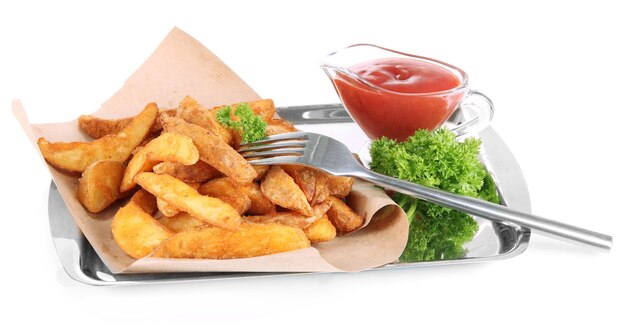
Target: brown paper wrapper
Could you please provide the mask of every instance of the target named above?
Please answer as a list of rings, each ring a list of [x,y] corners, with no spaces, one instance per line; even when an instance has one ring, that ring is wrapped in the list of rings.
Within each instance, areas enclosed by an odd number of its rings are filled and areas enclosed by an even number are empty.
[[[368,183],[357,181],[348,199],[349,205],[358,213],[366,217],[366,224],[359,230],[325,243],[314,244],[311,248],[254,258],[223,260],[187,259],[167,259],[148,257],[136,260],[125,254],[116,244],[111,233],[111,222],[114,215],[123,203],[116,203],[100,214],[91,214],[84,209],[77,199],[78,179],[74,176],[68,176],[48,165],[54,181],[76,223],[105,264],[113,273],[208,272],[212,271],[315,272],[358,271],[380,266],[396,260],[402,252],[407,242],[408,226],[405,214],[383,191]],[[160,108],[177,107],[180,100],[188,94],[207,107],[259,99],[259,95],[218,58],[195,39],[175,27],[154,52],[125,83],[123,87],[101,106],[94,114],[104,118],[120,118],[137,114],[148,102],[156,102]],[[76,120],[63,123],[45,124],[30,124],[20,100],[13,101],[13,112],[38,152],[36,142],[39,137],[44,137],[50,141],[88,141],[87,137],[80,131]]]

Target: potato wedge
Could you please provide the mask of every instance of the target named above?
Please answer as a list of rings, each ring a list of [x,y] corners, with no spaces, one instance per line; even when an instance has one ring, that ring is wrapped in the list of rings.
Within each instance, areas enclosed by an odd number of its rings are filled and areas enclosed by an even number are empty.
[[[167,162],[167,161],[159,163],[153,167],[153,172],[160,174],[167,174],[177,178],[185,182],[197,182],[202,183],[217,177],[222,176],[220,172],[205,162],[200,160],[199,160],[194,164],[190,165],[186,165],[176,162]]]
[[[210,111],[202,106],[194,99],[188,96],[187,96],[180,102],[177,116],[187,122],[204,128],[218,136],[227,144],[232,145],[233,143],[233,139],[230,131],[220,124],[217,119],[216,116],[217,111]]]
[[[338,198],[333,196],[329,196],[328,199],[331,203],[331,207],[326,214],[334,226],[336,227],[338,235],[343,235],[353,231],[357,229],[362,226],[364,222],[364,218],[356,213],[346,204],[342,200]]]
[[[251,216],[245,216],[244,220],[251,223],[277,223],[293,227],[304,229],[308,227],[316,221],[320,219],[324,216],[331,206],[330,202],[326,202],[312,207],[314,212],[311,216],[303,215],[295,211],[279,212],[265,215]]]
[[[254,165],[253,167],[255,170],[257,174],[257,177],[254,178],[254,181],[258,181],[262,179],[268,171],[269,171],[270,167],[269,165]]]
[[[133,258],[138,259],[150,254],[161,242],[171,237],[174,233],[168,229],[147,213],[134,201],[130,201],[125,206],[119,209],[113,219],[111,227],[113,238],[123,251]]]
[[[223,177],[219,178],[213,179],[202,185],[197,191],[201,194],[217,198],[229,204],[241,215],[249,209],[251,204],[251,200],[247,193],[245,188],[229,177]]]
[[[120,198],[119,188],[125,169],[124,163],[116,161],[106,160],[95,162],[87,167],[79,180],[78,187],[78,198],[80,202],[89,212],[96,213],[100,212]]]
[[[91,115],[81,115],[78,119],[79,128],[88,135],[94,139],[98,139],[106,135],[119,133],[123,129],[132,121],[133,117],[130,117],[118,119],[108,119],[98,118]],[[152,133],[157,133],[161,131],[162,127],[158,119],[161,115],[174,116],[177,109],[169,109],[165,110],[159,110],[156,121],[152,128]]]
[[[133,157],[129,162],[126,168],[122,182],[120,186],[120,192],[125,192],[137,186],[133,179],[139,172],[150,171],[157,162],[162,161],[179,162],[186,165],[190,165],[196,163],[199,158],[199,152],[193,143],[192,139],[184,135],[165,132],[150,142],[137,153]]]
[[[156,198],[156,201],[157,207],[162,214],[167,217],[171,217],[176,215],[180,213],[180,210],[176,207],[172,205],[171,205],[166,201],[160,198]],[[199,183],[186,183],[190,186],[197,190],[199,188],[201,184]]]
[[[157,197],[162,199],[181,210],[189,213],[193,216],[205,222],[228,229],[237,229],[241,223],[241,217],[233,207],[219,199],[201,195],[194,188],[171,176],[167,175],[159,175],[154,173],[145,172],[138,174],[135,178],[136,182],[149,192]]]
[[[269,136],[279,134],[294,132],[298,131],[297,130],[294,125],[287,121],[282,119],[273,119],[267,123],[266,135]]]
[[[327,182],[330,195],[341,198],[348,196],[352,189],[354,182],[354,177],[338,176],[328,175],[328,180]]]
[[[257,176],[256,170],[235,150],[218,137],[199,126],[190,124],[179,118],[175,117],[163,118],[163,124],[165,131],[179,133],[190,137],[198,149],[200,154],[200,159],[212,166],[225,175],[235,179],[238,183],[243,184],[252,182]]]
[[[191,258],[214,259],[225,259],[246,258],[290,251],[310,247],[310,243],[301,229],[277,224],[242,224],[240,229],[234,230],[225,230],[218,227],[207,227],[202,229],[181,232],[164,241],[154,252],[154,256],[166,258]]]
[[[279,166],[272,166],[261,183],[260,188],[263,194],[273,203],[284,208],[295,210],[305,216],[309,216],[313,215],[313,211],[305,195],[299,187],[289,175]]]
[[[105,136],[97,140],[90,142],[57,142],[51,143],[43,138],[38,139],[38,145],[46,161],[56,168],[66,172],[75,173],[81,173],[91,164],[97,161],[104,160],[110,160],[122,162],[126,161],[129,157],[131,153],[146,137],[149,133],[155,121],[158,109],[155,103],[149,103],[142,112],[133,118],[132,122],[123,129],[119,133]]]
[[[140,189],[134,193],[130,201],[134,202],[139,206],[147,213],[151,215],[155,214],[156,210],[157,210],[156,197],[151,194],[144,189]]]
[[[296,165],[283,165],[282,168],[291,176],[301,189],[306,196],[308,201],[312,205],[318,204],[324,202],[330,194],[329,183],[330,175],[327,174],[319,170],[304,166]]]
[[[275,206],[268,198],[264,196],[260,189],[259,185],[255,183],[251,183],[243,185],[244,190],[251,201],[250,206],[246,213],[252,215],[263,215],[273,213],[276,211]]]
[[[188,213],[184,212],[180,212],[180,213],[174,216],[168,217],[167,216],[161,217],[158,221],[165,226],[170,230],[176,233],[193,230],[210,226],[211,225],[192,216]]]
[[[314,222],[303,230],[308,239],[312,242],[326,242],[331,240],[336,237],[337,232],[335,227],[330,221],[327,215],[325,215],[321,218]]]

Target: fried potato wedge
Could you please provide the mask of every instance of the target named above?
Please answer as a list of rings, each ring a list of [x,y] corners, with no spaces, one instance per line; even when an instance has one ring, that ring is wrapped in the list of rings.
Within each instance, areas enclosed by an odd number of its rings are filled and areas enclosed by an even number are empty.
[[[161,242],[171,237],[174,233],[161,224],[149,214],[142,209],[136,202],[131,200],[124,207],[120,208],[114,217],[111,226],[113,237],[115,241],[125,253],[134,258],[138,259],[150,254]]]
[[[96,213],[100,212],[120,198],[119,187],[121,183],[125,168],[124,163],[116,161],[106,160],[95,162],[87,167],[79,180],[77,193],[79,201],[89,212]]]
[[[143,189],[140,189],[134,193],[130,200],[142,208],[148,214],[152,215],[157,211],[156,197]]]
[[[319,170],[308,167],[297,165],[283,165],[282,168],[291,176],[301,189],[306,196],[308,201],[312,205],[318,204],[324,202],[330,194],[329,183],[330,175],[327,174]]]
[[[153,167],[153,172],[160,174],[167,174],[188,183],[192,182],[193,183],[197,182],[202,183],[217,177],[222,176],[220,172],[205,162],[200,160],[199,160],[194,164],[190,165],[186,165],[176,162],[169,162],[167,161],[159,163]]]
[[[270,167],[269,165],[254,165],[253,167],[255,170],[257,174],[257,177],[254,178],[254,181],[257,181],[262,179],[268,171],[269,171]]]
[[[275,206],[268,198],[264,196],[260,189],[259,185],[255,183],[244,184],[243,187],[247,195],[251,201],[250,206],[246,213],[253,215],[263,215],[273,213],[276,211]]]
[[[296,132],[297,130],[294,125],[287,121],[282,119],[272,119],[267,123],[266,134],[268,136],[293,132]]]
[[[252,182],[257,176],[256,170],[235,150],[218,137],[199,126],[190,124],[179,118],[175,117],[163,118],[163,124],[165,131],[182,134],[190,137],[198,149],[200,154],[200,159],[212,166],[225,175],[235,179],[238,183],[243,184]]]
[[[220,124],[216,117],[217,111],[211,111],[203,107],[194,99],[188,96],[187,96],[180,102],[177,116],[187,122],[204,128],[218,136],[227,144],[232,145],[233,143],[233,139],[230,131]]]
[[[223,177],[219,178],[213,179],[202,185],[197,191],[201,194],[217,198],[229,204],[241,215],[248,211],[251,205],[251,200],[247,193],[245,188],[229,177]]]
[[[328,175],[328,180],[327,182],[330,195],[341,198],[348,196],[352,189],[353,184],[355,179],[352,177],[340,176],[336,176]]]
[[[337,232],[335,227],[330,221],[327,215],[325,215],[321,218],[314,222],[303,230],[308,239],[312,242],[316,242],[316,243],[329,241],[336,237]]]
[[[104,160],[110,160],[122,162],[126,161],[129,157],[131,153],[147,136],[155,121],[158,109],[155,103],[149,103],[141,113],[134,117],[130,124],[116,134],[108,135],[91,142],[57,142],[51,143],[43,138],[38,139],[38,144],[39,148],[47,162],[56,168],[71,173],[81,173],[91,164],[97,161]]]
[[[176,207],[172,205],[171,205],[164,200],[160,198],[156,198],[156,201],[157,207],[162,214],[167,217],[171,217],[176,215],[180,213],[180,210]],[[198,183],[186,183],[190,186],[197,190],[200,186],[202,184]]]
[[[336,228],[339,235],[343,235],[353,231],[357,229],[363,225],[364,221],[364,217],[357,214],[346,204],[339,198],[332,196],[327,197],[331,203],[331,207],[326,214],[332,223]]]
[[[297,228],[276,224],[242,224],[240,229],[234,230],[225,230],[218,227],[207,227],[202,229],[181,232],[162,242],[160,246],[154,251],[154,256],[166,258],[192,258],[215,259],[229,259],[253,257],[285,252],[310,247],[310,243],[303,231]]]
[[[239,214],[233,207],[219,199],[201,195],[194,188],[171,176],[167,175],[160,175],[148,172],[139,173],[134,180],[146,190],[157,197],[162,199],[181,210],[189,213],[193,216],[205,222],[228,229],[237,229],[240,225],[242,220]]]
[[[313,215],[313,211],[305,195],[300,188],[288,174],[279,166],[272,166],[261,183],[260,188],[263,194],[274,204],[285,208],[298,211],[301,214],[305,216],[309,216]]]
[[[180,134],[165,132],[150,142],[137,153],[133,157],[129,162],[126,168],[122,182],[120,186],[120,192],[125,192],[133,188],[136,184],[133,179],[140,172],[150,171],[157,162],[162,161],[179,162],[186,165],[190,165],[196,163],[199,158],[199,153],[191,138]]]
[[[78,119],[79,128],[92,138],[97,139],[110,134],[117,134],[128,125],[132,121],[133,117],[130,117],[118,119],[108,119],[98,118],[91,115],[81,115]],[[166,110],[159,110],[156,121],[152,128],[152,133],[157,133],[161,131],[162,127],[158,119],[161,115],[174,116],[176,113],[176,109],[168,109]]]
[[[277,223],[293,227],[304,229],[308,227],[316,221],[322,218],[329,209],[331,205],[330,202],[325,202],[315,206],[313,208],[314,213],[309,216],[303,215],[295,211],[279,212],[265,215],[251,216],[245,216],[244,220],[251,223]]]
[[[161,217],[158,221],[165,226],[170,230],[176,233],[193,230],[210,226],[211,225],[192,216],[188,213],[184,212],[180,212],[180,213],[174,216],[168,217],[167,216]]]

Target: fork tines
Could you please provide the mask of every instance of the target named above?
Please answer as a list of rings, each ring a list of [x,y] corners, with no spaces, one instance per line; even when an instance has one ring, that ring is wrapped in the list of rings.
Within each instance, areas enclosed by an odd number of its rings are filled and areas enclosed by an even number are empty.
[[[308,138],[307,133],[301,132],[296,132],[292,133],[277,134],[255,142],[246,143],[242,143],[238,152],[252,164],[260,165],[261,164],[273,164],[279,162],[296,162],[298,157],[304,155],[304,151]]]

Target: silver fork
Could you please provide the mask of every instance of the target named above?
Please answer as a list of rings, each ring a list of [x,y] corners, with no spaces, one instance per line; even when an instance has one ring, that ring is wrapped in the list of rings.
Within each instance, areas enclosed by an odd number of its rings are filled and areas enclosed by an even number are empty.
[[[275,135],[256,142],[242,144],[239,151],[252,165],[268,165],[291,164],[311,166],[338,176],[350,176],[362,179],[391,190],[403,193],[430,202],[491,220],[511,223],[529,228],[534,231],[554,238],[572,241],[607,251],[612,248],[612,237],[607,235],[543,218],[478,199],[459,195],[427,187],[376,173],[366,168],[357,161],[350,150],[342,143],[330,137],[318,134],[305,132],[297,132]]]

